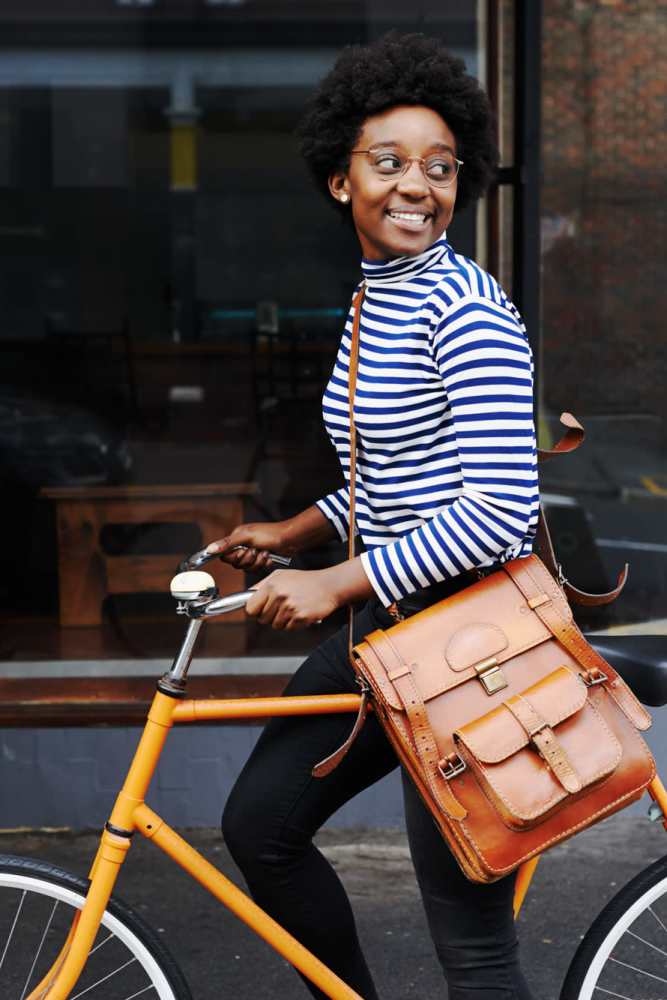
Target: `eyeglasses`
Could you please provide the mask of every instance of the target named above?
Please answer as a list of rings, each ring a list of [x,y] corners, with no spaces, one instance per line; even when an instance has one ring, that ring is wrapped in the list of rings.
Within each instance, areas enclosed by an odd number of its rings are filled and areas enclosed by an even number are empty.
[[[450,151],[444,151],[433,154],[425,158],[413,156],[407,156],[397,149],[360,149],[352,150],[351,154],[365,154],[374,173],[383,180],[394,180],[404,175],[409,168],[412,162],[418,162],[425,178],[429,184],[438,187],[446,187],[453,183],[463,162],[455,157]]]

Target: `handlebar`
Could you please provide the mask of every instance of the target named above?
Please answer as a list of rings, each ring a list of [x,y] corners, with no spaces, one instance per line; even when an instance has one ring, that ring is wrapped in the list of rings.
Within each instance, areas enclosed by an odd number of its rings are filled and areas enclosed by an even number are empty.
[[[182,561],[179,565],[178,572],[184,572],[199,569],[212,559],[219,558],[219,553],[209,553],[206,548],[196,552]],[[291,558],[282,556],[274,553],[270,553],[271,562],[275,565],[285,568],[291,566]],[[238,545],[233,547],[230,551],[235,551],[249,548],[244,545]]]
[[[251,589],[246,591],[235,592],[215,599],[207,603],[201,610],[201,617],[209,617],[218,615],[244,608],[247,602],[254,593]]]

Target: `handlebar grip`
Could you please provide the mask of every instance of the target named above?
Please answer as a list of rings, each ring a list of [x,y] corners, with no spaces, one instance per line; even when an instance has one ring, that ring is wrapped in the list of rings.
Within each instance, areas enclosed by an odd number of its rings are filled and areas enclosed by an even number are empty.
[[[219,553],[209,553],[205,548],[194,553],[185,559],[179,564],[178,571],[183,572],[199,569],[208,562],[219,557]],[[288,568],[291,564],[291,559],[274,553],[270,553],[271,562],[278,566]],[[248,547],[240,544],[229,551],[233,551]]]

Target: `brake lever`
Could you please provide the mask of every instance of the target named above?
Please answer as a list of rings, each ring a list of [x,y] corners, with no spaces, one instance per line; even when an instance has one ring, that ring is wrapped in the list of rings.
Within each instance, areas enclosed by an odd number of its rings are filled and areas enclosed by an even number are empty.
[[[179,565],[178,572],[184,572],[199,569],[208,562],[219,557],[219,553],[209,553],[206,548],[196,552],[182,561]],[[274,553],[270,553],[271,562],[275,565],[286,568],[291,565],[291,558],[282,556]],[[230,551],[235,551],[249,547],[241,544],[233,547]]]

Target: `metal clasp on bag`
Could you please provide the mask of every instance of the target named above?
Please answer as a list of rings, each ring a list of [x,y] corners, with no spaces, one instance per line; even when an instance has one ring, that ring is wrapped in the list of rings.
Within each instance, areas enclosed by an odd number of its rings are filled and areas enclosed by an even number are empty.
[[[479,679],[483,685],[487,693],[491,695],[507,687],[507,682],[502,670],[498,664],[497,657],[493,656],[474,665],[475,670]]]
[[[453,753],[442,759],[438,764],[438,769],[442,777],[446,780],[450,780],[466,770],[466,764],[458,753]]]
[[[579,675],[582,681],[588,688],[608,682],[609,678],[603,671],[598,668],[594,668]]]

